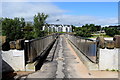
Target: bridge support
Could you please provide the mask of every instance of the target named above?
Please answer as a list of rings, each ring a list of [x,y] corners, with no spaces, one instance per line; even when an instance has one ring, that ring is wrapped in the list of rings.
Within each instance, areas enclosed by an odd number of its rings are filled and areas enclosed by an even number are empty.
[[[29,71],[35,71],[36,62],[32,63],[30,63],[25,66],[26,69],[24,70]]]

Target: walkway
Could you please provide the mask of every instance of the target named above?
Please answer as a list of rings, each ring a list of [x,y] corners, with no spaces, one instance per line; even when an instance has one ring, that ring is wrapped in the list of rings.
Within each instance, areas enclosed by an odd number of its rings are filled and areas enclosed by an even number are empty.
[[[43,65],[41,69],[34,73],[27,75],[29,76],[24,77],[25,79],[26,80],[30,80],[36,78],[95,78],[95,76],[98,76],[91,73],[88,70],[81,61],[72,48],[69,44],[67,40],[64,35],[61,35],[56,49],[53,61],[50,61],[50,58],[53,53],[53,51],[51,51],[47,58],[47,60]],[[21,80],[23,80],[22,78]],[[94,74],[94,71],[93,72]]]

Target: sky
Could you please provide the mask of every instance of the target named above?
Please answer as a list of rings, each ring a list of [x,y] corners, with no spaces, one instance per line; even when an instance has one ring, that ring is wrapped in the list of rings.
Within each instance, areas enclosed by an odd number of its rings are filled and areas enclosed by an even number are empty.
[[[9,2],[6,1],[2,2],[2,17],[7,17],[11,18],[18,17],[23,17],[27,20],[25,21],[33,21],[33,19],[34,15],[38,13],[38,12],[42,13],[42,12],[49,15],[48,19],[46,21],[47,23],[52,24],[68,24],[78,26],[86,24],[90,24],[91,23],[99,25],[110,25],[117,24],[118,22],[118,2],[13,2]],[[58,19],[59,19],[59,21],[55,21]]]

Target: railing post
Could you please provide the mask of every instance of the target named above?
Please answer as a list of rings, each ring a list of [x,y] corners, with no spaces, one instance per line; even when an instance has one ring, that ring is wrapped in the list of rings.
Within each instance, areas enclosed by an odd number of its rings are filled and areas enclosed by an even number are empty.
[[[99,58],[100,52],[99,47],[96,41],[96,49],[97,47],[96,52],[96,63],[99,63]]]
[[[29,60],[30,50],[30,45],[29,40],[25,40],[24,45],[25,45],[24,49],[24,53],[25,63],[25,66]]]

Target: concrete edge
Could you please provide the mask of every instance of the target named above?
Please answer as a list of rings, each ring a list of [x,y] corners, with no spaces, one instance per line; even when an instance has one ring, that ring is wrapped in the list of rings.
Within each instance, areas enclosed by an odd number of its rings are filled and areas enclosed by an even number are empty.
[[[58,39],[57,38],[54,44],[47,57],[46,60],[51,61],[53,61],[56,50],[56,47],[58,43]]]
[[[15,80],[20,80],[22,78],[23,79],[27,78],[28,75],[31,74],[35,73],[35,72],[37,72],[37,71],[35,71],[35,65],[39,62],[36,60],[35,62],[32,63],[30,63],[31,67],[34,69],[31,69],[31,70],[26,70],[26,66],[25,66],[25,71],[31,71],[31,73],[25,75],[18,76],[18,75],[14,76],[14,78]],[[58,43],[58,39],[56,39],[55,43],[53,45],[52,49],[50,50],[50,52],[49,53],[53,52],[55,50],[55,47],[57,44]],[[48,55],[46,59],[47,61],[47,58],[48,58],[49,54]],[[49,61],[50,59],[48,59]],[[43,65],[44,65],[44,62]],[[51,50],[52,50],[52,51]],[[38,70],[39,71],[39,70]]]
[[[93,63],[84,55],[74,46],[71,42],[67,39],[68,42],[77,54],[80,59],[83,63],[83,65],[84,63],[86,67],[90,70],[99,70],[98,64]]]

